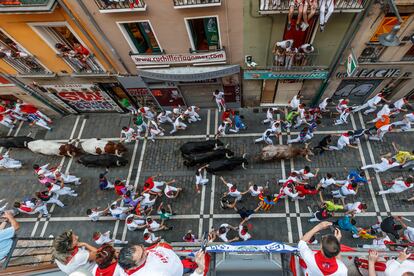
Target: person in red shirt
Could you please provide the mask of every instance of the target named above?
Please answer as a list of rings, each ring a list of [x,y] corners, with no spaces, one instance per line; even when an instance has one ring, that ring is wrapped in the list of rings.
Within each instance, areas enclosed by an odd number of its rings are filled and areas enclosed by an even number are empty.
[[[87,49],[79,43],[74,43],[73,47],[76,53],[84,56],[84,58],[88,56],[89,56],[90,53],[88,49]]]
[[[235,114],[233,110],[227,108],[222,114],[221,118],[223,122],[230,125],[230,126],[232,125],[232,121],[231,116],[235,117],[234,116],[234,114]]]

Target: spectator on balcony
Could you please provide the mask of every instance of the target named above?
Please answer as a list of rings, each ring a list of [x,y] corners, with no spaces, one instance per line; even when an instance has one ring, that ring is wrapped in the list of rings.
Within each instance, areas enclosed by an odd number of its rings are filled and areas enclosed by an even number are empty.
[[[74,43],[73,46],[74,52],[75,50],[76,55],[80,55],[81,59],[82,62],[86,62],[86,60],[90,55],[90,54],[89,50],[85,48],[85,47],[78,43]]]
[[[275,9],[280,6],[281,2],[281,0],[261,0],[261,5],[260,10],[270,10]]]
[[[13,243],[13,239],[12,239],[15,235],[15,233],[20,227],[19,223],[15,220],[12,213],[6,210],[1,218],[5,219],[6,223],[8,222],[12,225],[11,226],[7,228],[3,228],[0,232],[1,249],[0,254],[0,260],[4,260],[7,256],[12,247]]]
[[[312,19],[315,14],[318,7],[318,0],[305,0],[304,4],[303,15],[303,21],[301,25],[301,29],[304,33],[309,26],[309,21],[312,20]],[[308,15],[308,12],[308,6],[310,6],[310,11]]]
[[[289,6],[288,21],[287,30],[290,31],[291,27],[291,23],[295,7],[298,8],[298,13],[295,27],[298,32],[301,24],[301,23],[303,12],[304,0],[290,0],[289,2]]]
[[[320,3],[320,31],[323,32],[326,24],[328,21],[334,10],[334,0],[321,0]]]
[[[287,49],[286,48],[285,55],[285,69],[290,70],[292,66],[294,63],[295,57],[298,53],[298,49],[294,47],[292,47]]]
[[[314,47],[311,44],[307,43],[302,45],[298,48],[298,52],[297,56],[301,54],[302,58],[300,61],[299,65],[302,66],[307,66],[311,65],[309,55],[315,51]]]
[[[280,46],[276,45],[278,44],[276,43],[273,50],[274,58],[274,65],[277,66],[284,66],[285,56],[285,49]]]

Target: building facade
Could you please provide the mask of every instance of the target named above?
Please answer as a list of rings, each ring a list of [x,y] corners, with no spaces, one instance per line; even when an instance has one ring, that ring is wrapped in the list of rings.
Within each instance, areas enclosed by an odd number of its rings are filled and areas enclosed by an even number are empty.
[[[390,33],[393,27],[399,23],[399,19],[389,6],[383,3],[375,3],[371,5],[369,13],[364,17],[358,30],[341,57],[340,62],[336,68],[333,68],[333,73],[323,94],[323,98],[329,96],[335,99],[343,98],[347,98],[351,99],[352,103],[360,103],[380,92],[385,92],[388,99],[395,100],[405,96],[409,97],[410,101],[414,101],[414,46],[412,36],[414,33],[414,3],[411,1],[400,1],[396,0],[396,4],[402,21],[400,30],[396,34],[400,42],[399,46],[391,46],[387,47],[382,45],[379,40],[380,36],[386,33]],[[350,77],[346,72],[346,64],[347,58],[352,52],[359,63],[355,72]]]
[[[203,107],[212,107],[216,105],[212,98],[212,93],[217,89],[225,92],[225,97],[230,106],[237,107],[242,106],[240,65],[243,61],[243,28],[242,24],[243,8],[242,1],[234,0],[178,0],[172,1],[142,0],[131,3],[127,1],[110,2],[102,0],[93,1],[68,1],[71,8],[81,19],[91,21],[90,27],[101,42],[113,48],[106,51],[113,54],[122,65],[118,79],[135,105],[154,106],[160,108],[182,105],[197,105]]]

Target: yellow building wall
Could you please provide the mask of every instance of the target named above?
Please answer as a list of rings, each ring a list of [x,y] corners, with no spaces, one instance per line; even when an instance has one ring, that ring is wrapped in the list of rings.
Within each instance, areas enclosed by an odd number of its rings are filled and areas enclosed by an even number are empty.
[[[1,73],[10,74],[12,75],[17,74],[17,71],[7,63],[4,60],[0,59],[0,71]]]
[[[56,7],[52,13],[34,14],[0,14],[0,27],[18,43],[22,46],[38,59],[46,68],[53,72],[58,73],[63,70],[68,72],[72,72],[71,68],[64,60],[57,56],[55,51],[34,31],[28,23],[45,22],[67,22],[75,33],[82,41],[85,45],[96,57],[105,69],[108,70],[108,66],[97,54],[95,50],[86,37],[82,33],[76,25],[64,11],[61,7]],[[0,61],[0,68],[6,72],[10,72],[10,66],[5,66],[4,62]],[[12,74],[17,73],[14,70]]]

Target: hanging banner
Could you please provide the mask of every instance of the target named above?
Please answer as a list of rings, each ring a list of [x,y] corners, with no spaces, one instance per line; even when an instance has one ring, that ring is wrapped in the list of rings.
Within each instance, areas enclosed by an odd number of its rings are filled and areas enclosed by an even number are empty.
[[[55,95],[62,101],[68,105],[72,108],[79,112],[118,112],[122,113],[123,111],[109,95],[105,92],[101,90],[98,86],[91,84],[65,84],[63,85],[47,85],[43,86],[47,91]]]
[[[240,242],[236,242],[229,244],[221,244],[208,246],[206,249],[207,252],[214,252],[218,253],[223,252],[254,252],[277,253],[289,253],[298,251],[298,249],[289,245],[286,245],[282,243],[278,242],[263,240],[250,240],[252,241]]]

